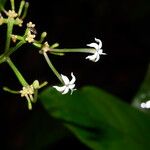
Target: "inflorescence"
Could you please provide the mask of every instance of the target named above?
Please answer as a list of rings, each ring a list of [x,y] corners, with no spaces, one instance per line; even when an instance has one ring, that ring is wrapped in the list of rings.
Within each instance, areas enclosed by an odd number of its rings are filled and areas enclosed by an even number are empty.
[[[7,11],[2,7],[2,13],[4,14],[0,14],[0,25],[4,25],[5,24],[7,25],[6,42],[4,51],[0,56],[0,64],[6,62],[13,71],[22,86],[21,90],[12,90],[7,87],[2,88],[8,92],[21,95],[21,97],[25,97],[28,103],[28,107],[31,111],[32,107],[32,103],[35,103],[37,99],[38,94],[38,90],[44,86],[48,84],[47,83],[46,81],[41,84],[40,85],[38,80],[34,80],[32,84],[29,84],[25,79],[11,59],[11,54],[15,52],[23,45],[27,43],[28,43],[39,49],[39,53],[44,57],[48,65],[53,72],[57,77],[61,83],[63,85],[59,86],[56,85],[51,87],[55,88],[59,93],[66,94],[70,91],[71,95],[76,89],[75,88],[75,84],[76,78],[73,73],[72,71],[71,74],[72,79],[71,80],[66,76],[59,73],[56,69],[52,63],[48,54],[61,55],[59,56],[66,54],[64,53],[73,52],[88,53],[92,54],[88,56],[84,59],[89,59],[90,61],[97,62],[100,58],[101,55],[106,55],[106,53],[103,53],[102,47],[102,43],[100,39],[95,38],[96,43],[87,44],[87,46],[92,47],[90,48],[68,49],[60,49],[58,48],[59,44],[57,43],[54,44],[50,46],[48,42],[45,39],[47,35],[46,31],[42,33],[40,39],[36,41],[37,30],[36,32],[35,25],[31,21],[26,24],[26,28],[23,34],[23,35],[14,34],[13,31],[14,26],[24,27],[23,26],[23,21],[27,14],[29,3],[24,0],[21,1],[20,4],[18,11],[16,11],[15,6],[15,2],[14,0],[10,0],[11,5],[11,9]],[[16,46],[11,47],[11,40],[15,45]]]

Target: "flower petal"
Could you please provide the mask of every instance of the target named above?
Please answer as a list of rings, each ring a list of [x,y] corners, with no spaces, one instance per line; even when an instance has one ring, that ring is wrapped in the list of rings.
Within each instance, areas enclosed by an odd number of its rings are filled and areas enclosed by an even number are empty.
[[[84,59],[88,59],[92,61],[96,58],[95,57],[94,55],[90,55],[88,56]]]
[[[96,43],[89,43],[91,44],[87,44],[87,46],[95,48],[97,51],[99,49],[99,45]]]
[[[72,84],[68,85],[68,87],[71,91],[75,86],[75,84]]]
[[[62,94],[67,94],[69,92],[69,88],[67,87],[66,87]]]
[[[107,55],[107,54],[102,52],[101,55]]]
[[[96,57],[94,62],[96,62],[100,59],[100,55],[97,53]]]
[[[66,86],[67,85],[69,84],[69,80],[67,76],[61,74],[61,76]]]
[[[76,78],[73,73],[72,71],[71,74],[72,78],[69,84],[74,84],[76,80]]]
[[[86,59],[88,59],[94,62],[97,62],[95,60],[99,61],[96,59],[99,59],[99,55],[98,52],[95,52],[94,54],[86,57]]]
[[[60,86],[53,86],[56,90],[62,93],[62,91],[63,93],[66,88],[66,86],[58,87]]]
[[[98,49],[101,49],[102,45],[102,41],[99,39],[95,38],[95,41],[99,43],[98,45]]]

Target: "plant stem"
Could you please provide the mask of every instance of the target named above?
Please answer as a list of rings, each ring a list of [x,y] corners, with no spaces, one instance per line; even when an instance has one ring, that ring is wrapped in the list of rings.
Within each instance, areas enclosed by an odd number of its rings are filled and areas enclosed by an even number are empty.
[[[7,57],[8,57],[13,53],[24,44],[25,44],[25,41],[19,41],[16,45],[15,47],[10,48],[10,51],[6,53]]]
[[[19,91],[15,91],[10,89],[7,87],[3,87],[3,90],[13,94],[19,94]]]
[[[46,52],[43,53],[43,54],[48,65],[50,67],[54,74],[55,74],[62,84],[64,84],[64,81],[63,81],[61,76],[55,68],[51,62]]]
[[[74,52],[87,53],[94,53],[95,51],[95,49],[89,48],[77,48],[69,49],[65,48],[67,49],[50,49],[50,52],[53,52],[58,53],[56,52],[61,53]]]
[[[46,81],[40,85],[39,88],[39,89],[47,85],[49,83]]]
[[[14,23],[14,19],[13,18],[9,18],[8,20],[7,27],[7,32],[6,39],[5,52],[9,50],[10,46],[11,37]]]
[[[20,16],[22,12],[23,8],[25,4],[25,1],[23,0],[20,2],[20,6],[18,12],[18,16]]]
[[[27,86],[28,84],[22,75],[14,64],[9,57],[6,59],[6,60],[8,64],[15,74],[22,86]]]
[[[22,16],[21,19],[24,19],[26,16],[28,11],[29,3],[27,1],[24,6],[24,11]]]
[[[5,52],[5,53],[0,56],[0,64],[6,61],[7,57],[8,57],[19,48],[26,42],[23,41],[19,41],[21,42],[18,42],[16,46],[11,48],[10,49],[10,50]]]
[[[12,11],[13,10],[15,10],[15,7],[14,0],[10,0],[11,4]]]

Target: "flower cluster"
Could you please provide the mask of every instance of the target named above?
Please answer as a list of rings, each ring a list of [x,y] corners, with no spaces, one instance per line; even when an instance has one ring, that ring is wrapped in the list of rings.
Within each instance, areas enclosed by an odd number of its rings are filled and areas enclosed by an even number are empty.
[[[12,53],[16,52],[21,46],[27,43],[28,43],[35,47],[39,49],[39,53],[43,56],[46,61],[48,65],[52,71],[60,81],[61,85],[59,86],[56,85],[52,86],[54,88],[63,95],[68,93],[72,94],[76,89],[75,86],[76,78],[73,73],[72,71],[71,74],[71,80],[66,76],[58,72],[51,61],[49,55],[50,54],[62,56],[66,53],[71,52],[89,53],[92,54],[88,56],[84,59],[87,59],[91,61],[96,62],[99,60],[101,55],[105,55],[107,54],[103,52],[102,45],[102,41],[99,39],[95,38],[96,43],[87,44],[87,46],[91,48],[68,49],[60,49],[58,48],[59,44],[55,43],[51,46],[45,39],[48,33],[44,32],[43,32],[39,40],[36,39],[37,32],[35,28],[35,23],[34,25],[31,21],[26,24],[26,28],[23,35],[18,35],[13,33],[13,26],[18,24],[19,28],[23,26],[23,20],[26,16],[29,4],[23,0],[21,0],[20,5],[20,6],[17,12],[15,9],[15,5],[14,0],[10,0],[11,4],[11,9],[7,11],[3,8],[2,9],[3,14],[4,12],[4,16],[3,17],[0,13],[0,25],[7,24],[6,44],[5,47],[4,51],[5,52],[0,55],[0,64],[4,62],[6,62],[13,71],[16,76],[21,84],[22,85],[22,89],[18,91],[15,91],[10,89],[6,87],[2,88],[6,91],[16,94],[20,94],[22,96],[20,97],[25,97],[28,103],[28,107],[31,111],[32,107],[32,103],[36,102],[38,90],[47,84],[47,82],[45,82],[40,85],[38,80],[35,80],[31,85],[25,80],[23,76],[14,64],[10,57]],[[11,47],[11,39],[14,44],[12,44],[16,46]]]
[[[31,102],[35,103],[37,98],[36,94],[37,94],[38,89],[42,88],[41,87],[41,85],[40,85],[38,80],[35,80],[31,85],[27,85],[22,87],[22,88],[23,89],[18,92],[21,94],[21,97],[25,97],[26,98],[28,102],[28,107],[30,111],[32,109],[32,105]],[[47,84],[47,82],[46,82],[42,84]]]
[[[18,14],[15,10],[14,0],[11,1],[11,6],[12,6],[11,10],[6,11],[4,8],[2,10],[4,13],[6,17],[3,17],[1,13],[0,18],[0,25],[4,24],[4,23],[8,24],[6,23],[14,23],[12,24],[17,25],[21,27],[22,27],[23,21],[23,20],[26,16],[29,4],[29,3],[24,1],[24,0],[21,1],[20,6],[18,12]]]

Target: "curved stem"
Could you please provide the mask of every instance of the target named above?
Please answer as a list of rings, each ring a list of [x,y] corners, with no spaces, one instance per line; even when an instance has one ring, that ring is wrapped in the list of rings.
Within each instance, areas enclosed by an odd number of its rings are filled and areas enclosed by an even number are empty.
[[[18,42],[16,46],[11,48],[10,47],[10,51],[6,53],[7,57],[8,57],[13,53],[24,44],[27,43],[25,41],[21,41],[19,42]]]
[[[5,53],[0,56],[0,64],[6,61],[7,57],[8,57],[13,53],[25,43],[24,41],[19,41],[21,42],[18,42],[16,46],[11,48],[10,49],[10,50],[5,52]]]
[[[11,89],[7,87],[3,87],[3,90],[13,94],[19,94],[19,91],[16,91]]]
[[[51,62],[46,52],[43,53],[43,54],[48,65],[50,67],[54,74],[55,74],[62,84],[64,84],[64,81],[63,81],[61,76],[55,68]]]
[[[8,64],[15,74],[22,86],[27,86],[28,84],[22,75],[14,64],[9,57],[6,59],[6,60]]]

